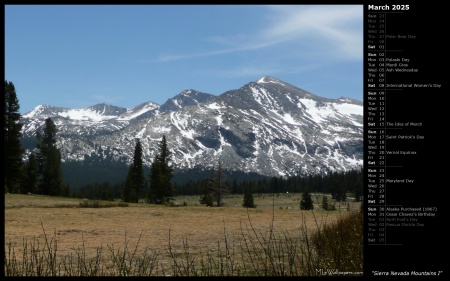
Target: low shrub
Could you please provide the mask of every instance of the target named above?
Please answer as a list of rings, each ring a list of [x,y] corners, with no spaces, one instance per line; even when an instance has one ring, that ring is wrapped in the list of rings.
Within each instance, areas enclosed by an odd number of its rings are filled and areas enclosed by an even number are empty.
[[[79,203],[79,207],[82,208],[99,208],[118,207],[126,207],[130,206],[126,203],[122,202],[112,203],[114,202],[102,203],[96,200],[92,201],[84,201]]]

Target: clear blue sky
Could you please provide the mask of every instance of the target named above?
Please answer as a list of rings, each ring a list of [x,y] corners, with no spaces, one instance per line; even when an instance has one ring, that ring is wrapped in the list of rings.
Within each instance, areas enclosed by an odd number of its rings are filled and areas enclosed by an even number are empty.
[[[269,75],[323,97],[336,98],[343,96],[363,100],[363,5],[357,5],[278,5],[272,6],[258,5],[5,5],[5,79],[15,84],[22,115],[41,104],[72,108],[81,108],[101,103],[131,108],[147,101],[152,101],[161,104],[186,89],[192,89],[216,95],[239,88],[247,83]]]

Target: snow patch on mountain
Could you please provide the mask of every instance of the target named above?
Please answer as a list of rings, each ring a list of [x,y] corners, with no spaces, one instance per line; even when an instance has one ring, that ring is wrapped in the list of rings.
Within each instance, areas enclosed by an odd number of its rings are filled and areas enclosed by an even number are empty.
[[[86,120],[95,121],[97,122],[116,118],[118,116],[113,116],[103,115],[101,112],[100,115],[97,111],[88,109],[72,109],[64,112],[59,113],[59,116],[74,120]]]

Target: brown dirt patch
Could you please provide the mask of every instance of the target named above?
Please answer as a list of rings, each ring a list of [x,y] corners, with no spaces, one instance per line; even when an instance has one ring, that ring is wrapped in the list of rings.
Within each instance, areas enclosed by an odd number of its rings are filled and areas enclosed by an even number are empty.
[[[64,254],[83,248],[88,256],[95,255],[97,247],[102,246],[104,252],[108,252],[108,246],[123,250],[126,239],[128,248],[134,250],[139,240],[139,251],[147,248],[151,251],[166,252],[169,243],[175,248],[183,249],[183,241],[187,241],[191,252],[215,250],[219,242],[224,243],[226,234],[228,241],[238,241],[243,232],[247,234],[253,231],[251,227],[259,234],[265,235],[271,228],[283,236],[286,232],[292,237],[301,235],[300,227],[305,227],[309,231],[315,231],[319,225],[332,222],[348,211],[344,210],[329,212],[319,210],[311,211],[303,211],[299,209],[300,194],[276,198],[271,196],[255,197],[256,209],[247,209],[241,206],[242,196],[225,199],[226,207],[214,207],[196,206],[196,197],[178,199],[188,201],[188,206],[173,207],[143,204],[131,204],[127,207],[95,208],[77,208],[82,199],[64,199],[41,196],[5,194],[5,246],[12,242],[17,255],[21,251],[24,241],[38,241],[42,247],[46,235],[48,240],[56,239],[58,252]],[[351,208],[355,210],[359,209],[359,204],[351,202]]]

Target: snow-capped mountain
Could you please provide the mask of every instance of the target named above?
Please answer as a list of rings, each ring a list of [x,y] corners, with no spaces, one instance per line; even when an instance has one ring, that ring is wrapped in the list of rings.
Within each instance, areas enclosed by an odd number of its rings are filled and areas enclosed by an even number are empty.
[[[170,99],[164,104],[160,108],[160,112],[166,112],[178,110],[186,106],[197,105],[206,102],[215,98],[216,96],[209,94],[200,92],[193,90],[185,90],[176,96]]]
[[[347,98],[331,99],[320,97],[273,77],[265,76],[257,81],[248,83],[239,89],[228,91],[218,96],[191,90],[185,90],[161,106],[151,102],[144,103],[131,109],[102,104],[82,109],[68,109],[49,106],[39,106],[22,117],[24,138],[30,138],[42,127],[46,118],[51,117],[58,129],[58,144],[64,160],[73,160],[82,161],[88,156],[93,156],[131,163],[134,152],[135,140],[139,138],[143,147],[144,163],[148,165],[152,162],[161,138],[165,135],[176,168],[182,169],[197,168],[211,168],[220,156],[226,169],[257,173],[270,176],[285,176],[297,174],[314,174],[333,171],[345,171],[361,167],[363,162],[363,102]]]

